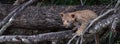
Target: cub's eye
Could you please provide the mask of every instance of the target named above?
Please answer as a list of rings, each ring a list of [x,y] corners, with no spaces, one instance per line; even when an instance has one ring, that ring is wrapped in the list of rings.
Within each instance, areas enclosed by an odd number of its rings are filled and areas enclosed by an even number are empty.
[[[63,17],[63,13],[61,13],[60,16]]]
[[[73,18],[76,16],[73,14],[70,16]]]
[[[66,21],[69,22],[71,21]]]
[[[68,22],[70,21],[65,21]]]

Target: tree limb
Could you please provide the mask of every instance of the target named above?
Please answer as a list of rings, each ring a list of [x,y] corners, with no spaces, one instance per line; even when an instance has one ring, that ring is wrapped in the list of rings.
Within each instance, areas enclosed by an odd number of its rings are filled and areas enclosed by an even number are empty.
[[[29,0],[29,1],[25,3],[20,6],[19,6],[11,12],[9,13],[7,17],[4,18],[2,22],[0,22],[0,28],[2,25],[1,31],[0,29],[0,34],[1,34],[5,31],[7,27],[9,27],[15,18],[17,15],[18,17],[18,13],[22,11],[24,9],[29,5],[34,2],[36,1],[34,0]]]
[[[0,36],[0,42],[22,42],[26,43],[31,42],[36,42],[48,40],[48,41],[53,40],[55,40],[67,38],[71,38],[72,36],[72,32],[73,31],[70,30],[66,31],[54,32],[42,34],[34,35],[27,36],[21,35],[12,35],[14,36],[10,35],[4,36]]]

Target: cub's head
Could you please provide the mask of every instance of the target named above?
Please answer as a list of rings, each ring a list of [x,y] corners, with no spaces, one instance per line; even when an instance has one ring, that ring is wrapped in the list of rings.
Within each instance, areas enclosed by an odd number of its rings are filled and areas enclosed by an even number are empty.
[[[73,23],[75,20],[75,14],[69,13],[60,13],[61,19],[62,17],[63,26],[65,26],[67,28],[71,27],[72,25],[73,27]]]

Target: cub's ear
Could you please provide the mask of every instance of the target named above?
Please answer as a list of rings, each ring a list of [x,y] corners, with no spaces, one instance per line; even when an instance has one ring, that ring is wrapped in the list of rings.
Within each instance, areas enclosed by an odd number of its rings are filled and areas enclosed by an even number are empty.
[[[60,13],[60,16],[63,17],[64,13]]]
[[[74,18],[75,16],[75,14],[71,14],[71,17]]]

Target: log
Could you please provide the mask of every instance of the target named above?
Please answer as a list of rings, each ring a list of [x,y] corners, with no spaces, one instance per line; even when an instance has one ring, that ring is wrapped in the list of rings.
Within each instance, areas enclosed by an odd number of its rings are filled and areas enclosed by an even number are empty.
[[[102,8],[106,7],[102,5],[98,6],[84,6],[84,7],[76,5],[77,6],[30,6],[26,8],[26,9],[19,13],[20,14],[22,15],[17,16],[14,22],[13,22],[11,27],[23,28],[34,29],[59,29],[64,28],[62,25],[62,23],[59,13],[64,12],[62,11],[67,12],[71,12],[84,9],[90,9],[96,12],[96,13],[100,13],[101,10],[102,12]],[[6,9],[6,13],[10,13],[9,12],[13,10],[11,9],[15,9],[13,8],[17,6],[15,6],[9,5],[9,8],[8,5],[6,5],[7,7],[3,7]],[[7,14],[4,15],[4,14],[1,16],[0,17],[2,20]],[[71,7],[67,10],[65,10],[65,9],[69,8],[67,7]],[[0,10],[1,12],[1,8]]]
[[[3,42],[21,42],[28,43],[26,42],[30,43],[33,43],[41,41],[47,41],[45,40],[49,41],[54,40],[59,40],[67,38],[71,38],[72,36],[72,31],[70,30],[65,31],[55,32],[41,34],[35,35],[25,36],[27,35],[6,35],[0,36],[0,43]]]
[[[68,31],[50,32],[51,33],[37,34],[37,35],[30,35],[30,36],[25,36],[25,35],[3,35],[3,36],[0,36],[0,42],[24,42],[24,43],[31,43],[31,42],[34,43],[34,42],[45,41],[45,40],[56,40],[57,39],[71,38],[72,37],[72,30],[67,30]],[[98,31],[100,29],[102,30],[103,28],[105,28],[105,27],[103,27],[104,23],[106,23],[107,21],[110,21],[110,23],[108,23],[108,25],[105,26],[108,26],[112,24],[111,20],[113,21],[114,20],[114,18],[118,18],[117,22],[119,22],[120,23],[120,17],[119,14],[114,14],[114,15],[110,16],[108,18],[106,18],[98,22],[103,22],[101,23],[102,25],[100,26],[101,28],[98,28]],[[92,34],[89,35],[85,35],[85,37],[87,37],[86,41],[92,41],[94,37],[93,36],[91,36]],[[91,30],[95,30],[96,33],[96,30],[95,27],[99,25],[99,23],[96,24],[96,25],[95,24],[93,28],[91,28]],[[120,13],[120,12],[117,12]],[[103,23],[103,24],[102,23]],[[88,40],[89,39],[89,40]]]
[[[47,29],[53,28],[51,29],[55,28],[53,29],[57,28],[61,28],[62,27],[61,24],[62,26],[61,20],[59,14],[60,12],[64,11],[64,8],[65,10],[68,6],[67,7],[63,7],[63,8],[60,6],[52,6],[46,7],[48,6],[39,7],[35,7],[31,6],[29,7],[22,12],[20,13],[23,14],[17,17],[16,18],[11,27],[18,27],[27,28],[31,28],[36,29],[37,28],[41,29],[45,29],[49,28]],[[36,39],[39,41],[34,41],[32,42],[36,42],[46,40],[50,40],[58,38],[57,37],[61,38],[61,37],[65,38],[69,36],[64,36],[64,33],[62,36],[62,33],[58,34],[60,33],[56,34],[58,32],[55,33],[49,33],[41,34],[37,35],[25,36],[21,35],[9,36],[0,36],[1,42],[7,42],[5,41],[10,40],[10,43],[12,38],[13,42],[15,40],[21,40],[23,39],[19,39],[19,38],[23,38],[24,41],[25,40],[27,40],[28,43],[30,41],[28,40],[27,39],[33,40],[34,37],[34,40],[36,40]],[[105,19],[107,19],[107,20],[102,20],[101,22],[108,22],[106,21],[109,20],[108,21],[112,19],[112,21],[115,17],[119,18],[119,14],[111,16],[108,18]],[[74,11],[75,11],[77,10],[72,8],[71,10],[67,11],[67,12],[71,11],[69,12]],[[99,8],[95,9],[97,10],[95,10],[93,7],[89,7],[94,9],[92,9],[92,10],[97,11],[99,11],[97,9],[101,9]],[[71,31],[66,34],[66,35],[70,33],[70,37],[71,35]],[[94,27],[100,24],[98,23],[94,26],[92,27]],[[72,6],[77,8],[79,6]],[[42,38],[44,36],[46,36],[46,38]],[[49,38],[47,37],[49,37],[49,35],[52,36]],[[25,39],[24,38],[28,37],[29,38]],[[39,40],[37,37],[40,37]],[[92,28],[93,30],[96,28]],[[110,24],[113,22],[108,23]],[[88,9],[89,9],[89,8],[85,8]],[[57,35],[55,36],[52,35]],[[16,41],[19,42],[21,41]],[[98,5],[97,7],[99,7]],[[83,7],[82,9],[84,9]],[[79,10],[81,10],[80,8]],[[98,13],[100,12],[96,12]],[[47,35],[45,34],[49,34]],[[43,36],[41,37],[39,36]],[[63,9],[60,9],[61,8]],[[110,19],[109,18],[111,18],[111,19]],[[51,37],[52,37],[54,37],[52,38]]]

